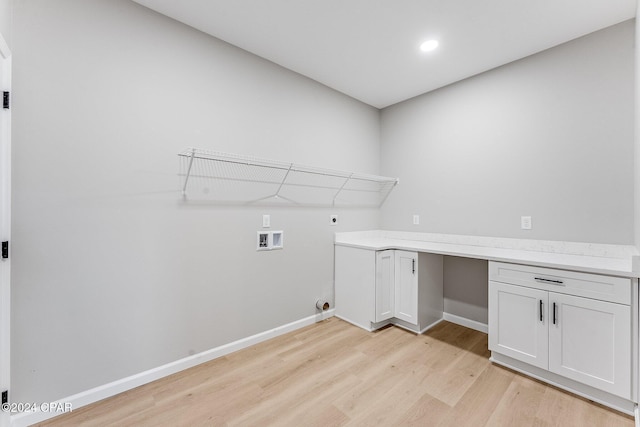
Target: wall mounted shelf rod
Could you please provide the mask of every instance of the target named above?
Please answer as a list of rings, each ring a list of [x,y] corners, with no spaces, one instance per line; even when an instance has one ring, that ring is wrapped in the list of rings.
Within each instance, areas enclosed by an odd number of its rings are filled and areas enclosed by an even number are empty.
[[[182,193],[186,202],[188,191],[191,201],[201,199],[226,203],[249,203],[266,202],[270,199],[277,199],[279,204],[285,204],[324,206],[377,207],[382,204],[399,180],[394,178],[314,167],[293,163],[257,158],[243,155],[189,148],[177,154],[181,158],[179,175],[183,177]]]
[[[195,155],[195,149],[192,149],[192,151],[190,157],[188,168],[186,174],[184,183],[182,191],[183,196],[187,195],[186,194],[186,190],[193,163]]]

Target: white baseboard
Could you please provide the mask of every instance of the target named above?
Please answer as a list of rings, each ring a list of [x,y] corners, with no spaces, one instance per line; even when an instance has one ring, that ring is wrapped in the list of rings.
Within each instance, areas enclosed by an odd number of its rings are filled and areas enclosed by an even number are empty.
[[[420,331],[415,330],[408,324],[404,325],[402,320],[393,318],[393,319],[365,326],[336,314],[336,317],[370,332],[378,329],[390,323],[394,325],[408,330],[411,332],[422,334],[443,320],[473,329],[484,333],[488,333],[488,326],[489,325],[445,312],[442,318],[429,325]]]
[[[452,323],[458,324],[484,333],[488,333],[488,326],[489,325],[472,320],[445,312],[443,315],[443,319]]]
[[[445,320],[444,317],[441,319],[437,320],[431,324],[422,329],[419,333],[419,334],[423,334],[424,333],[430,329],[434,327],[440,323],[444,320]]]
[[[635,425],[636,427],[640,427],[640,414],[638,405],[636,405],[634,411],[634,415]]]
[[[331,309],[275,328],[190,356],[104,385],[93,388],[57,401],[63,408],[65,404],[70,404],[74,410],[162,378],[237,351],[326,319],[334,315],[335,310]],[[38,410],[33,412],[28,412],[12,415],[10,423],[11,427],[19,427],[28,426],[55,417],[61,413],[43,412]]]
[[[337,314],[336,313],[335,317],[353,325],[361,328],[369,332],[371,332],[376,329],[383,326],[383,325],[376,324],[374,327],[370,326],[366,326],[356,322],[352,321],[352,320]],[[384,324],[388,324],[390,322],[385,321]]]

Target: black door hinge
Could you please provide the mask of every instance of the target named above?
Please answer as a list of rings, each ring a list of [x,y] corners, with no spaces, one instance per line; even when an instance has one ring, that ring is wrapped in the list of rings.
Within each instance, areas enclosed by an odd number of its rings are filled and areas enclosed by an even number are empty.
[[[7,241],[3,241],[1,244],[1,255],[2,259],[6,259],[9,258],[9,242]]]
[[[1,397],[1,404],[3,405],[7,403],[8,403],[8,390],[6,390],[2,392]]]
[[[5,109],[9,109],[10,107],[10,92],[6,91],[4,91],[3,94],[3,108]]]

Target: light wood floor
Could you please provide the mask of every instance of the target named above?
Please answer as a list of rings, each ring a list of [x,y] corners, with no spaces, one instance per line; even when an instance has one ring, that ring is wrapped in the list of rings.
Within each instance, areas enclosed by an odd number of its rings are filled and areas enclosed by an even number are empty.
[[[634,426],[632,418],[490,363],[486,335],[454,324],[443,322],[423,335],[416,335],[396,327],[389,327],[371,334],[336,318],[327,320],[157,381],[48,421],[42,426],[265,426],[271,425],[286,426],[494,426]]]

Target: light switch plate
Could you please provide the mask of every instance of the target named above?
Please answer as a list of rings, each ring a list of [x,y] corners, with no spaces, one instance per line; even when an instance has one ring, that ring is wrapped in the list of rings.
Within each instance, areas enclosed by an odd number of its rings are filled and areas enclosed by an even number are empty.
[[[420,223],[420,216],[416,214],[414,214],[413,217],[413,225],[419,225]]]
[[[528,230],[532,229],[532,220],[531,216],[521,216],[521,229]]]
[[[270,215],[266,214],[264,214],[262,220],[262,224],[263,228],[269,228],[270,226]]]

